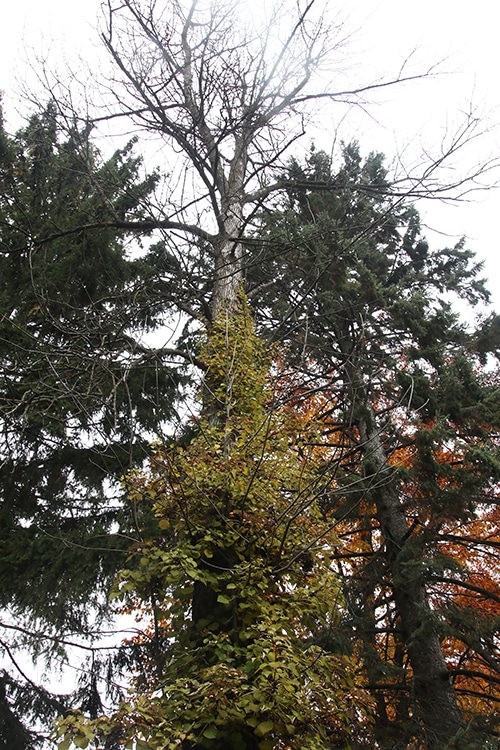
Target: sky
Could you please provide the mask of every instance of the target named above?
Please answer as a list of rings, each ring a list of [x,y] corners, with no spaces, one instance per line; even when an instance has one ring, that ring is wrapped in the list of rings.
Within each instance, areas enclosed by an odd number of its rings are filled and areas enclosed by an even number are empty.
[[[456,174],[465,173],[479,163],[500,156],[500,46],[496,38],[500,14],[492,0],[476,0],[473,6],[453,0],[422,0],[418,3],[405,3],[400,0],[363,0],[336,2],[329,1],[328,11],[342,19],[349,38],[342,52],[341,64],[350,79],[358,83],[394,75],[408,58],[407,71],[422,71],[432,67],[436,74],[424,80],[384,90],[363,108],[352,112],[340,123],[336,109],[322,109],[317,130],[312,134],[318,146],[328,149],[334,138],[358,139],[363,153],[375,150],[385,152],[389,164],[401,158],[410,165],[423,153],[438,154],[442,143],[457,129],[468,111],[478,118],[477,136],[453,165]],[[4,10],[0,34],[0,82],[7,125],[12,131],[21,121],[17,113],[26,111],[26,103],[19,94],[19,82],[35,83],[40,57],[48,59],[49,67],[64,69],[66,62],[78,69],[78,56],[94,63],[102,53],[96,29],[99,15],[100,0],[16,0]],[[432,247],[449,246],[466,235],[468,245],[484,263],[496,307],[500,310],[500,238],[497,228],[497,217],[500,207],[500,190],[491,188],[472,194],[467,202],[426,201],[419,206]],[[500,168],[487,174],[486,184],[500,183]]]

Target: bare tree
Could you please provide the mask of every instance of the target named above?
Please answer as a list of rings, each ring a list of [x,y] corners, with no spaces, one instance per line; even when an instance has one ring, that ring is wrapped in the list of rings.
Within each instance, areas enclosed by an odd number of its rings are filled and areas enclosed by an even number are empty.
[[[309,105],[322,97],[345,101],[362,95],[364,86],[346,93],[317,90],[314,76],[343,40],[341,27],[328,28],[322,16],[314,20],[315,0],[291,10],[288,5],[274,6],[266,28],[244,27],[240,5],[232,0],[220,0],[215,3],[175,1],[167,6],[128,0],[117,4],[107,0],[107,26],[102,38],[122,75],[116,99],[120,110],[148,131],[160,133],[182,156],[184,169],[192,175],[192,199],[177,206],[177,215],[169,226],[205,243],[213,263],[211,287],[210,315],[213,319],[224,309],[232,310],[243,275],[242,239],[248,217],[262,201],[284,185],[273,179],[273,169],[286,151],[304,131]],[[397,604],[407,639],[416,682],[417,698],[425,708],[424,714],[428,719],[429,747],[442,747],[461,727],[461,719],[436,632],[430,634],[426,650],[411,645],[429,602],[422,581],[406,582],[395,590]],[[387,545],[399,549],[409,532],[398,495],[389,488],[381,496],[378,514]],[[378,436],[364,421],[359,427],[364,445],[369,446],[378,477],[388,472],[387,461]],[[436,163],[426,167],[419,178],[412,177],[410,191],[424,194],[435,179]],[[408,196],[408,186],[395,186],[395,201]],[[395,581],[400,573],[393,564]],[[169,228],[164,218],[160,225]]]
[[[192,180],[192,201],[178,207],[178,215],[172,225],[207,243],[214,262],[214,273],[211,309],[213,315],[234,302],[235,292],[242,278],[242,250],[240,240],[244,228],[246,209],[270,190],[266,185],[272,166],[304,130],[304,106],[313,95],[304,92],[313,75],[330,51],[330,35],[322,20],[310,20],[315,0],[297,9],[285,26],[285,8],[274,7],[266,29],[243,27],[242,4],[220,0],[215,3],[174,1],[160,9],[155,2],[143,3],[127,0],[121,4],[107,3],[107,28],[102,38],[122,74],[117,99],[121,114],[130,116],[149,132],[159,132],[182,156],[183,165]]]
[[[320,99],[351,104],[359,103],[367,91],[428,75],[406,76],[403,67],[393,79],[336,92],[327,79],[325,88],[318,88],[319,72],[326,69],[347,40],[341,24],[328,25],[315,0],[291,6],[282,2],[273,4],[263,23],[253,23],[245,3],[228,0],[183,2],[179,0],[160,6],[152,1],[125,0],[124,4],[106,0],[106,29],[101,36],[122,76],[112,83],[116,106],[108,117],[127,116],[149,133],[159,133],[179,155],[185,172],[183,200],[176,200],[170,217],[156,216],[157,227],[183,231],[189,240],[203,241],[214,262],[210,307],[211,317],[234,302],[235,292],[242,278],[242,237],[247,219],[262,201],[285,185],[273,179],[273,169],[296,140],[305,133],[307,120],[313,113],[311,106]]]

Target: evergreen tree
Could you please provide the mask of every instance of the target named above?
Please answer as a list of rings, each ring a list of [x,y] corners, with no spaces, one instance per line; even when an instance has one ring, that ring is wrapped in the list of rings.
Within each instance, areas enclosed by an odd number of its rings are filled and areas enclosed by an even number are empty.
[[[258,266],[249,259],[249,276],[255,286],[254,300],[261,323],[288,344],[290,368],[300,374],[303,399],[322,392],[324,429],[338,453],[328,468],[337,486],[329,491],[327,503],[338,519],[344,546],[338,553],[338,568],[345,575],[353,637],[364,643],[363,665],[377,706],[376,737],[380,747],[407,747],[413,737],[425,736],[426,748],[442,748],[455,738],[459,747],[495,746],[498,724],[492,713],[498,699],[499,660],[495,633],[499,625],[498,579],[493,573],[477,586],[477,545],[496,561],[499,524],[496,510],[500,461],[498,439],[498,375],[482,367],[488,352],[498,355],[499,339],[495,340],[496,316],[484,319],[476,329],[463,324],[452,306],[452,296],[474,305],[488,300],[478,265],[463,244],[433,253],[421,234],[418,214],[413,207],[393,200],[381,156],[373,154],[363,163],[356,145],[345,147],[343,163],[336,172],[326,154],[313,151],[304,166],[292,161],[286,177],[299,183],[316,183],[325,189],[291,189],[282,206],[264,215]],[[480,592],[464,606],[463,592]],[[457,553],[458,546],[470,544],[471,555]]]
[[[54,105],[32,116],[27,126],[11,139],[2,129],[0,135],[0,519],[0,604],[5,625],[20,627],[3,630],[4,655],[21,682],[5,682],[13,707],[30,716],[27,695],[31,689],[14,665],[12,650],[22,643],[33,654],[60,648],[68,633],[86,635],[108,610],[107,589],[135,532],[132,514],[123,511],[118,481],[124,471],[143,460],[151,432],[158,433],[170,410],[181,376],[165,364],[164,355],[143,345],[139,337],[167,314],[152,298],[148,286],[151,270],[147,263],[129,252],[126,232],[107,227],[91,228],[106,219],[127,215],[140,220],[143,202],[155,185],[156,175],[139,178],[140,160],[132,154],[133,142],[104,161],[89,139],[90,129],[73,126],[63,138]],[[31,707],[41,717],[41,692],[32,691]],[[60,710],[60,704],[46,701],[48,713]]]

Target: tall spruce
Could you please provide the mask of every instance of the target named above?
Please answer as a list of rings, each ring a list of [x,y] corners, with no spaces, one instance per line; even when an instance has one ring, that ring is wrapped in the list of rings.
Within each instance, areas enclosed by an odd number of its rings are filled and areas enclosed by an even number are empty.
[[[379,748],[407,747],[414,737],[428,748],[496,746],[498,727],[493,710],[497,704],[500,673],[495,633],[499,625],[498,580],[493,571],[478,587],[475,548],[497,561],[498,518],[496,512],[500,471],[498,435],[499,374],[483,365],[488,354],[498,355],[497,317],[485,317],[477,327],[464,324],[452,304],[453,297],[474,306],[488,301],[478,265],[462,241],[450,249],[432,251],[421,234],[418,212],[403,201],[394,201],[381,155],[371,154],[364,163],[355,144],[344,148],[343,163],[335,170],[326,154],[313,151],[305,164],[291,162],[286,179],[328,186],[328,190],[294,189],[277,209],[264,214],[258,265],[249,258],[249,275],[261,324],[288,346],[290,367],[301,380],[303,399],[324,393],[324,431],[339,448],[330,469],[336,485],[325,501],[339,519],[344,547],[338,554],[338,569],[344,573],[352,626],[351,637],[365,643],[364,668],[378,708],[375,735]],[[470,558],[450,546],[450,537],[456,545],[470,545]],[[475,590],[480,594],[464,605],[463,593]],[[470,630],[472,611],[475,623],[473,635]]]
[[[149,287],[150,266],[129,252],[127,234],[111,228],[90,228],[97,222],[126,213],[140,219],[142,203],[154,186],[157,176],[139,177],[140,160],[132,154],[133,143],[104,160],[89,139],[90,128],[74,126],[62,135],[54,104],[34,116],[14,138],[0,131],[0,567],[1,647],[7,671],[2,679],[7,707],[27,718],[27,727],[61,710],[62,703],[25,679],[16,652],[20,646],[33,655],[62,650],[64,639],[88,635],[108,611],[107,590],[135,530],[132,515],[124,511],[118,481],[124,471],[143,460],[151,434],[160,432],[181,378],[153,349],[151,353],[138,337],[153,327],[166,311],[151,299]]]

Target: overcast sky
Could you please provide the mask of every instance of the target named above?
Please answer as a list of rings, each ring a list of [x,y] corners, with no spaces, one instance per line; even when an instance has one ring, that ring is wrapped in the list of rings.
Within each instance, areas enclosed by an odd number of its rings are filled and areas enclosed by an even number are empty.
[[[464,154],[456,168],[466,170],[477,162],[500,154],[500,45],[497,40],[500,14],[492,0],[477,0],[473,5],[452,0],[422,0],[418,3],[406,3],[399,0],[353,0],[335,3],[330,0],[329,10],[339,12],[352,36],[345,50],[346,64],[355,83],[373,79],[379,74],[392,75],[414,49],[410,64],[417,71],[437,62],[440,74],[434,79],[386,90],[364,113],[355,113],[342,125],[341,134],[345,139],[358,138],[364,152],[382,149],[390,161],[397,154],[405,154],[410,161],[424,149],[437,153],[442,139],[455,128],[472,105],[486,132]],[[0,85],[3,95],[7,127],[14,128],[19,122],[15,113],[23,109],[15,79],[34,81],[30,66],[36,68],[38,56],[48,57],[49,64],[75,63],[78,51],[84,59],[96,60],[100,53],[96,28],[101,0],[14,0],[3,12],[0,34]],[[462,235],[467,235],[469,247],[486,261],[486,274],[495,297],[496,307],[500,310],[500,238],[497,228],[497,216],[500,212],[500,190],[491,190],[475,195],[472,203],[453,205],[429,203],[419,206],[427,225],[440,232],[441,236],[429,233],[433,246],[455,243]],[[323,116],[321,128],[313,135],[320,146],[328,149],[339,125],[335,109]],[[495,179],[500,182],[500,169]]]

